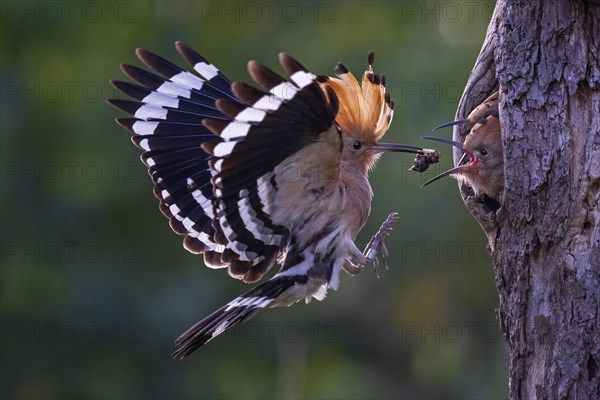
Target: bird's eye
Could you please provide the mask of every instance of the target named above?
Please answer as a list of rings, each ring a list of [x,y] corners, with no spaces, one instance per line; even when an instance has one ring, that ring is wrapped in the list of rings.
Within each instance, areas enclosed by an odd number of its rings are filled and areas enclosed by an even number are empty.
[[[362,146],[361,142],[357,140],[352,143],[352,147],[356,150],[359,150]]]
[[[480,152],[481,155],[484,156],[488,155],[488,151],[485,149],[481,149]]]

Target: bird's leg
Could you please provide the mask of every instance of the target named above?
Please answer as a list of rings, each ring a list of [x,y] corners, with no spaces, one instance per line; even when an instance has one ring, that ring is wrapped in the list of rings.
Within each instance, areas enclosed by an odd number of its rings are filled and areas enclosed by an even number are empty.
[[[372,263],[376,274],[379,265],[378,250],[380,247],[383,258],[384,265],[387,270],[386,258],[389,254],[384,242],[385,237],[389,235],[397,218],[398,214],[392,211],[380,227],[376,234],[371,239],[367,245],[363,253],[366,259]]]
[[[383,223],[375,235],[371,239],[362,253],[357,248],[351,257],[345,260],[344,264],[342,266],[342,270],[353,276],[361,272],[365,265],[369,262],[371,262],[376,273],[379,265],[378,252],[380,248],[381,250],[384,262],[387,270],[387,265],[385,262],[388,252],[384,242],[385,237],[389,234],[399,214],[392,212]]]
[[[360,265],[355,264],[355,263],[348,259],[347,259],[342,266],[342,269],[350,275],[354,276],[361,272],[363,267]]]

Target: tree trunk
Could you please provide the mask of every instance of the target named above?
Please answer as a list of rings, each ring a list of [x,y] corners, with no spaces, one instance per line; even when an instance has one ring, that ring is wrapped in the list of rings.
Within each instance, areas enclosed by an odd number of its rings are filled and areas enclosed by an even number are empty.
[[[509,390],[511,399],[600,399],[600,65],[600,6],[597,1],[569,0],[498,0],[485,41],[458,108],[457,118],[463,118],[499,85],[501,96],[500,117],[504,149],[505,188],[500,208],[476,195],[465,185],[460,188],[464,202],[485,231],[494,264],[500,303],[497,313],[509,351]],[[464,128],[455,127],[454,140],[465,138]]]

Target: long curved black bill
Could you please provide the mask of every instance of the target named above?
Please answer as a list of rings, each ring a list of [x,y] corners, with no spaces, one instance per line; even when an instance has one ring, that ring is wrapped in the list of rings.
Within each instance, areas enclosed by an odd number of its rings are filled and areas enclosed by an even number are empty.
[[[429,185],[429,184],[442,178],[456,173],[461,172],[464,166],[463,164],[466,157],[471,157],[471,155],[468,151],[464,149],[464,145],[462,143],[454,141],[447,139],[435,137],[424,136],[420,138],[436,141],[443,143],[452,145],[464,152],[457,166],[434,177],[420,186],[423,187]]]
[[[457,125],[464,124],[470,122],[468,119],[465,119],[461,120],[451,121],[440,125],[432,129],[432,131],[438,130],[444,128]]]
[[[423,148],[421,147],[409,145],[388,143],[378,143],[372,147],[372,151],[376,153],[385,152],[404,152],[408,153],[419,154],[423,152]]]
[[[464,148],[462,143],[443,138],[426,136],[422,136],[421,138],[424,139],[431,140],[447,144],[449,144],[458,148],[464,151]]]
[[[438,175],[424,183],[420,186],[423,187],[429,185],[429,184],[442,178],[461,171],[463,169],[463,165],[459,165],[459,166],[453,168]]]

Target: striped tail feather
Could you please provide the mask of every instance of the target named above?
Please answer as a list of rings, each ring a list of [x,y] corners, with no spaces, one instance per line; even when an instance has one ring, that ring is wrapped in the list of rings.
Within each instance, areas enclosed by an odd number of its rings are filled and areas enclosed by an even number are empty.
[[[205,344],[233,326],[249,319],[262,309],[268,308],[280,305],[288,305],[285,301],[281,304],[282,298],[286,298],[286,292],[296,285],[306,285],[309,276],[303,275],[292,275],[290,276],[275,276],[270,280],[252,289],[223,306],[192,326],[176,340],[172,357],[182,359],[186,357]],[[294,296],[294,302],[298,300]]]

